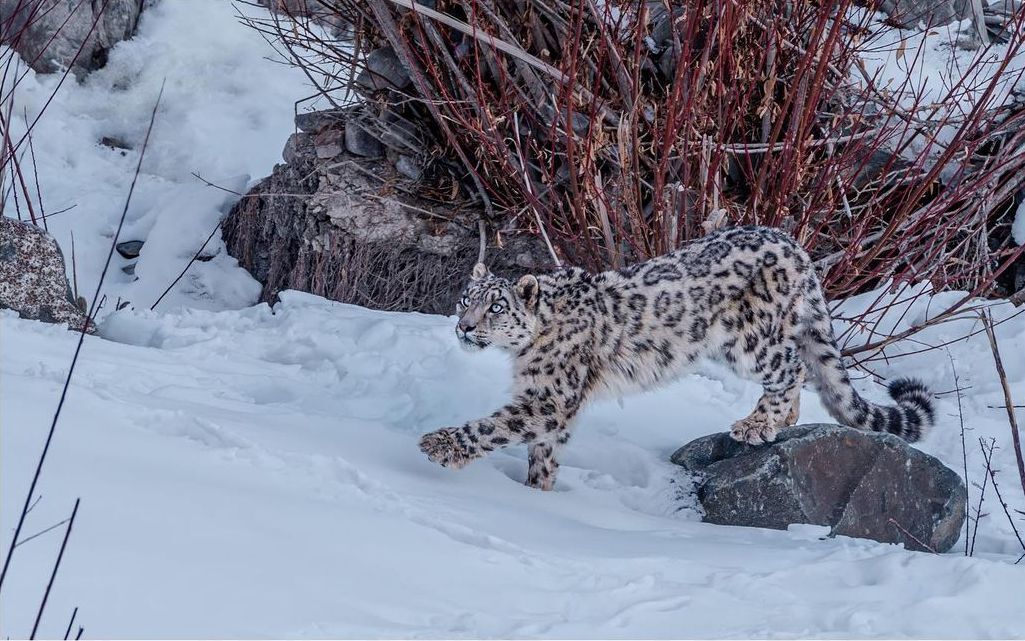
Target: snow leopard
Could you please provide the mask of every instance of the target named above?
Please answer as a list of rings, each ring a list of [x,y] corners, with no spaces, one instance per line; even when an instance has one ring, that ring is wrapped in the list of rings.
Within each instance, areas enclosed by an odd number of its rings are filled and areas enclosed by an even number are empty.
[[[921,382],[906,377],[891,381],[888,391],[896,405],[878,405],[864,399],[853,387],[834,337],[829,310],[811,258],[795,239],[777,229],[747,226],[720,229],[665,255],[618,270],[593,273],[571,266],[549,274],[521,276],[516,282],[495,276],[481,263],[476,264],[457,305],[456,339],[468,350],[496,347],[512,355],[514,372],[513,400],[487,417],[424,434],[418,445],[431,461],[457,469],[501,447],[528,445],[527,486],[551,491],[558,471],[557,453],[569,440],[574,420],[589,400],[652,388],[680,377],[702,358],[722,362],[740,376],[762,384],[762,395],[751,413],[732,424],[731,438],[752,445],[772,442],[781,428],[797,423],[800,392],[807,375],[827,410],[838,422],[851,427],[895,434],[910,442],[918,441],[934,423],[932,395]]]

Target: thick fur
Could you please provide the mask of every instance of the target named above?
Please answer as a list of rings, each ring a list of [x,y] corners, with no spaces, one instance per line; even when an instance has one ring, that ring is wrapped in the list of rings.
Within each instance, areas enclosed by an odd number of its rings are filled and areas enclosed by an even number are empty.
[[[525,276],[515,283],[491,275],[482,264],[476,266],[458,307],[457,337],[466,348],[500,347],[515,356],[514,400],[488,417],[426,434],[419,445],[432,461],[455,469],[500,447],[529,444],[528,485],[551,490],[557,470],[556,452],[569,438],[573,420],[585,402],[597,396],[646,389],[677,378],[700,358],[719,359],[741,376],[760,382],[764,392],[752,413],[731,426],[732,438],[752,444],[774,441],[779,429],[796,423],[801,384],[807,374],[832,416],[842,424],[862,429],[893,433],[909,441],[917,441],[933,423],[932,397],[922,384],[909,379],[894,380],[889,389],[896,406],[881,406],[866,401],[853,389],[833,336],[829,312],[810,258],[794,239],[776,230],[754,226],[720,230],[669,254],[625,269],[594,274],[571,267],[546,276]]]

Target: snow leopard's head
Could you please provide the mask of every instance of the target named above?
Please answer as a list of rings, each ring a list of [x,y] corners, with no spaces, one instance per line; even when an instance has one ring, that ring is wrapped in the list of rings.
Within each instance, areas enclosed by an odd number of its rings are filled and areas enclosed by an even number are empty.
[[[515,283],[495,276],[481,263],[477,263],[455,309],[459,318],[455,331],[461,345],[467,350],[478,350],[492,345],[514,353],[533,342],[537,332],[537,308],[539,293],[539,283],[534,275],[525,275]]]

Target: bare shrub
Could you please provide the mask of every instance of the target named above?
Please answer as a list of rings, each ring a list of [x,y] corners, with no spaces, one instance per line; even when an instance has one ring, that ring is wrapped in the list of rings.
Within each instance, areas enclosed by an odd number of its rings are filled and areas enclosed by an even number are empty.
[[[497,228],[528,228],[546,237],[560,260],[592,268],[618,268],[671,250],[725,224],[761,224],[783,228],[799,239],[815,258],[831,298],[845,297],[888,283],[898,293],[911,283],[930,282],[934,289],[960,289],[969,293],[924,325],[956,318],[972,298],[999,293],[1000,278],[1022,254],[1007,232],[1025,177],[1025,110],[1008,94],[1020,79],[1024,13],[1019,9],[1003,31],[1007,43],[984,46],[937,91],[911,74],[896,80],[868,70],[865,61],[882,47],[879,17],[847,0],[800,4],[785,0],[697,0],[683,4],[639,0],[444,0],[420,4],[405,0],[305,0],[356,26],[354,46],[327,38],[310,20],[252,20],[331,97],[349,90],[373,51],[389,47],[410,73],[412,88],[366,94],[367,99],[414,116],[430,133],[421,155],[460,164],[464,198],[479,198]],[[911,67],[927,53],[924,38],[917,47],[898,42],[898,55]],[[891,342],[849,348],[848,353],[871,356]]]

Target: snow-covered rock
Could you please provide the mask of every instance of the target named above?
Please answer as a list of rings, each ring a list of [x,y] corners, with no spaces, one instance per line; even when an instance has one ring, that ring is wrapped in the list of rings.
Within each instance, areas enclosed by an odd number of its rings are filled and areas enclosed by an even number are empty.
[[[796,523],[830,526],[833,534],[904,544],[907,549],[946,552],[958,541],[966,516],[966,488],[959,475],[939,461],[892,435],[867,432],[837,425],[805,425],[784,429],[773,444],[755,446],[738,443],[725,433],[702,437],[679,449],[672,460],[698,475],[697,495],[704,509],[704,520],[718,524],[786,529]]]

